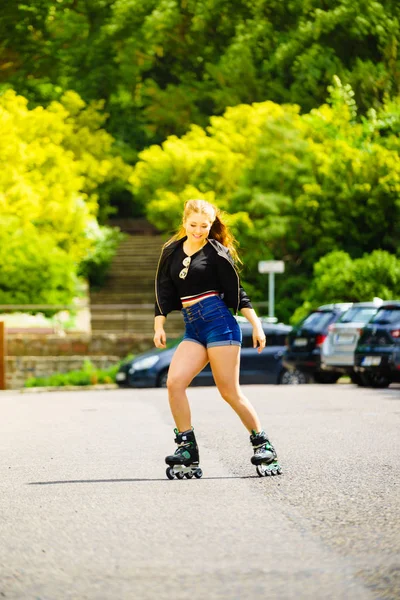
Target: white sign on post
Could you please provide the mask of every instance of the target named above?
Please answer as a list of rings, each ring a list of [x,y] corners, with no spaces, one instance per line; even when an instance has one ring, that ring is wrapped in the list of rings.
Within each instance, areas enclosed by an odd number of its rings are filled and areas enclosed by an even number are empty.
[[[284,261],[275,261],[271,260],[269,261],[258,261],[258,272],[262,274],[269,273],[269,293],[268,310],[270,319],[274,319],[274,310],[275,278],[275,273],[284,273]]]
[[[283,273],[284,271],[284,261],[275,261],[271,260],[269,261],[259,261],[258,264],[258,269],[259,273]]]

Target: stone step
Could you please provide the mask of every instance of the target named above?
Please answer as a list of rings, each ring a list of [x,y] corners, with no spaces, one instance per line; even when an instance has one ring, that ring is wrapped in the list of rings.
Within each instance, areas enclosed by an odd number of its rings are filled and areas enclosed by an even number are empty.
[[[145,281],[142,281],[137,277],[130,279],[122,279],[120,280],[116,279],[111,281],[107,283],[107,288],[103,288],[92,292],[94,294],[105,292],[115,293],[119,291],[123,293],[133,292],[138,295],[142,293],[148,293],[151,291],[154,293],[155,288],[153,279]]]
[[[132,235],[145,235],[149,237],[153,235],[158,235],[157,229],[144,218],[110,218],[108,224],[113,227],[119,227],[123,231],[128,233]]]
[[[165,242],[164,238],[157,236],[140,236],[135,235],[126,237],[121,243],[119,247],[129,246],[137,244],[141,244],[144,247],[153,247],[157,246],[161,247]]]
[[[138,256],[142,259],[144,258],[148,260],[154,260],[159,258],[160,254],[160,249],[153,249],[145,251],[139,247],[134,247],[130,248],[121,249],[117,254],[116,252],[115,258],[119,259],[123,259],[129,257],[133,254]]]
[[[135,274],[139,273],[154,277],[157,271],[158,261],[148,260],[150,261],[144,260],[139,261],[134,255],[129,258],[122,261],[117,261],[112,263],[109,268],[107,272],[107,277],[113,276],[115,272],[119,274],[126,273],[130,273]]]
[[[139,290],[135,289],[129,290],[120,290],[108,291],[104,290],[92,293],[90,297],[91,303],[102,304],[109,304],[113,305],[117,304],[146,304],[149,302],[143,300],[144,297],[149,298],[154,304],[155,298],[154,288],[146,290]],[[108,298],[109,300],[105,302],[101,302],[102,298]]]
[[[154,290],[155,278],[155,273],[147,273],[139,271],[135,271],[124,274],[123,272],[119,273],[113,273],[108,276],[105,282],[106,289],[108,289],[115,284],[123,286],[127,283],[129,286],[133,286],[139,289],[144,285],[147,286],[151,285]]]
[[[138,249],[132,248],[132,249],[123,253],[116,254],[113,260],[113,263],[123,262],[130,260],[134,257],[138,260],[143,261],[157,263],[159,259],[160,253],[158,252],[154,253],[143,253]]]
[[[117,255],[123,254],[129,251],[133,250],[141,252],[147,255],[155,255],[160,254],[162,248],[162,244],[158,242],[156,244],[148,245],[144,245],[138,242],[134,243],[127,244],[123,241],[117,249]]]
[[[154,322],[154,315],[150,313],[138,315],[131,314],[129,315],[122,312],[108,313],[101,313],[92,313],[92,319],[91,323],[92,331],[106,331],[110,332],[115,331],[128,331],[131,333],[146,333],[153,332]],[[170,315],[165,327],[167,335],[172,333],[177,334],[182,334],[184,329],[182,317],[178,313],[175,315]]]
[[[149,257],[142,256],[138,253],[133,251],[125,256],[116,256],[112,263],[112,267],[121,266],[128,267],[140,263],[140,265],[145,265],[155,270],[157,266],[159,260],[159,256]]]
[[[104,304],[147,304],[149,300],[155,302],[155,296],[154,287],[138,290],[134,288],[115,288],[105,291],[104,290],[91,295],[91,301],[101,305],[100,298],[109,298]]]
[[[119,247],[120,248],[130,247],[139,245],[144,248],[157,248],[155,247],[161,248],[165,241],[164,239],[158,236],[151,237],[145,236],[129,236],[122,241]]]
[[[162,236],[139,234],[133,233],[121,243],[109,269],[108,275],[102,288],[96,291],[91,291],[90,296],[92,320],[92,331],[101,331],[114,332],[129,330],[136,332],[148,332],[153,330],[154,313],[153,308],[155,300],[154,280],[161,250],[166,238]],[[152,307],[146,309],[140,308],[121,310],[116,305],[146,304]],[[178,312],[178,331],[182,329],[181,317]],[[109,305],[106,310],[101,309],[101,305]],[[173,318],[170,326],[175,328]],[[136,224],[132,223],[128,225],[134,228]]]

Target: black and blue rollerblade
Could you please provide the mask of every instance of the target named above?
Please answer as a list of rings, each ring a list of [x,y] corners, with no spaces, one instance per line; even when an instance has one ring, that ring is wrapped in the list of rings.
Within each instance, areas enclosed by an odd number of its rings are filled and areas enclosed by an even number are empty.
[[[257,472],[260,477],[277,475],[283,473],[277,458],[277,454],[264,431],[257,433],[254,429],[249,438],[254,450],[254,454],[251,458],[251,461],[256,467]]]
[[[178,444],[178,448],[173,455],[170,455],[165,458],[166,464],[170,466],[166,469],[166,474],[169,479],[174,479],[175,476],[178,479],[183,479],[184,477],[191,479],[192,477],[201,478],[203,474],[202,470],[199,467],[199,453],[193,429],[184,432],[180,432],[175,428],[175,443]]]

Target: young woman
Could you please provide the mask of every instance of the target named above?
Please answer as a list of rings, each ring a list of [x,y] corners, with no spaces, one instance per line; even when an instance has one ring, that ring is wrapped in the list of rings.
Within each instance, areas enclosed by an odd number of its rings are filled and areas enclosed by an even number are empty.
[[[169,369],[167,384],[170,407],[176,425],[175,434],[178,447],[174,455],[166,457],[168,477],[201,477],[202,473],[199,467],[199,453],[191,421],[191,413],[186,391],[193,378],[210,362],[215,383],[222,397],[235,411],[250,434],[250,440],[254,450],[251,460],[260,476],[281,473],[276,453],[261,425],[255,410],[239,387],[239,377],[241,329],[229,309],[233,309],[236,315],[239,309],[253,327],[253,343],[260,353],[265,346],[265,336],[260,322],[240,282],[234,262],[239,260],[235,248],[235,240],[225,224],[218,208],[203,200],[189,200],[185,205],[182,225],[178,233],[164,245],[158,265],[155,282],[155,328],[154,343],[157,348],[166,348],[164,324],[167,314],[174,310],[182,310],[185,324],[185,334],[174,355]]]

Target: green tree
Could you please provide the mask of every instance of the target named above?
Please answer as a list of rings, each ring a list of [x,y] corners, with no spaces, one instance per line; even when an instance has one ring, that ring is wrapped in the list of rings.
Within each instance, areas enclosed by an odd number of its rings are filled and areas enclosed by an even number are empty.
[[[307,314],[311,309],[323,304],[339,302],[353,302],[372,301],[375,296],[386,300],[400,299],[400,259],[394,255],[382,250],[376,250],[369,254],[365,254],[361,257],[353,260],[348,253],[341,251],[334,251],[322,257],[315,265],[313,271],[313,277],[309,285],[303,290],[302,297],[304,301],[295,312],[292,318],[292,322],[296,322]]]
[[[171,134],[182,136],[192,123],[205,127],[209,116],[223,113],[228,106],[269,100],[297,104],[306,112],[322,103],[334,74],[353,87],[358,106],[364,115],[371,106],[378,110],[386,96],[396,97],[400,89],[398,42],[400,38],[400,4],[392,0],[294,0],[288,3],[276,0],[115,0],[38,0],[34,3],[7,2],[1,10],[0,33],[0,80],[39,104],[58,99],[65,89],[75,89],[85,101],[105,99],[108,116],[107,128],[118,140],[120,150],[131,161],[135,160],[135,152],[152,143],[160,143]]]
[[[185,136],[168,138],[161,147],[153,146],[141,153],[131,180],[135,193],[146,208],[149,219],[163,231],[171,231],[177,226],[184,200],[191,197],[202,197],[214,201],[231,215],[231,223],[239,240],[246,267],[243,274],[250,289],[254,291],[254,299],[264,299],[266,291],[265,277],[257,273],[257,261],[272,258],[285,260],[287,266],[285,275],[277,279],[277,304],[279,317],[288,318],[301,301],[301,294],[312,276],[314,263],[332,250],[343,250],[356,258],[380,248],[393,254],[397,252],[400,233],[400,163],[397,149],[388,130],[385,145],[379,144],[379,131],[376,114],[357,122],[357,110],[351,88],[336,79],[330,90],[329,103],[301,116],[296,106],[279,106],[270,102],[239,106],[228,110],[223,117],[212,117],[210,126],[205,129],[194,127]],[[385,122],[385,110],[381,109],[378,120]],[[389,105],[389,114],[393,114],[393,106]]]
[[[22,293],[32,304],[47,298],[47,302],[71,300],[74,292],[73,285],[79,265],[89,254],[95,251],[97,236],[92,232],[99,231],[97,216],[103,208],[99,203],[97,187],[111,180],[127,178],[132,170],[119,158],[112,154],[112,137],[100,127],[103,120],[95,105],[86,106],[75,92],[66,93],[59,102],[52,102],[47,109],[39,107],[29,111],[26,99],[9,90],[0,96],[0,126],[2,133],[0,145],[0,228],[4,237],[1,244],[3,255],[0,264],[0,289],[10,300],[14,297],[16,302]],[[22,286],[18,287],[18,278],[26,278]],[[23,250],[25,241],[27,246],[25,256]]]
[[[16,217],[10,217],[6,218],[2,215],[0,231],[0,304],[69,304],[76,294],[76,266],[73,258],[68,252],[57,245],[55,238],[48,233],[43,233],[37,228],[27,222],[23,223]]]

